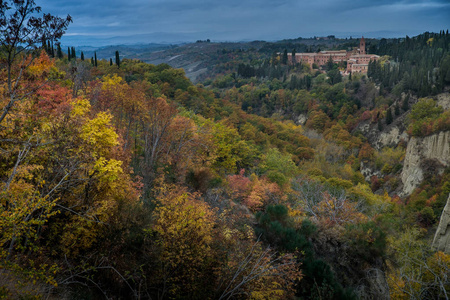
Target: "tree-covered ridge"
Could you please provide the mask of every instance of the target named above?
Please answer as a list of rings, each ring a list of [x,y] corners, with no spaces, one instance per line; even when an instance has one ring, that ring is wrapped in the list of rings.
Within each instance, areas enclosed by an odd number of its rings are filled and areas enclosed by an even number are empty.
[[[401,41],[394,43],[386,43],[380,42],[377,48],[376,53],[380,55],[386,55],[390,60],[370,63],[369,68],[368,76],[377,82],[384,88],[398,95],[404,92],[412,92],[422,97],[430,95],[434,95],[443,91],[450,83],[450,34],[441,31],[439,34],[435,33],[425,33],[416,37],[412,38],[407,37]]]

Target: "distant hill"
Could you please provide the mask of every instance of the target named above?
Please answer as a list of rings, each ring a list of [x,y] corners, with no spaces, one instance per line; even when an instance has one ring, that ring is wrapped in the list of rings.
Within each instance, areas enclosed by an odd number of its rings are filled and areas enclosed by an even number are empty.
[[[289,39],[273,42],[260,41],[240,42],[210,42],[203,39],[193,43],[177,44],[151,43],[147,44],[132,44],[128,45],[124,42],[117,45],[109,45],[100,47],[82,46],[76,48],[78,56],[83,50],[85,58],[93,57],[95,50],[98,59],[104,59],[108,60],[115,57],[115,51],[119,51],[121,58],[139,59],[144,62],[157,65],[165,63],[174,68],[183,68],[191,81],[198,82],[209,78],[213,79],[218,74],[236,72],[238,63],[250,63],[256,59],[268,59],[276,52],[282,52],[285,48],[290,52],[294,49],[298,52],[315,52],[328,49],[344,49],[348,50],[359,45],[359,37],[348,39],[340,39],[333,36]],[[366,39],[368,48],[371,44],[377,44],[380,40],[372,39]]]
[[[119,51],[121,58],[131,58],[142,59],[139,57],[148,55],[153,52],[165,50],[170,49],[177,46],[162,44],[151,43],[151,44],[124,45],[110,45],[102,47],[82,46],[76,48],[78,57],[81,53],[82,50],[86,59],[94,56],[95,51],[98,59],[104,59],[108,60],[111,58],[115,59],[115,51]]]
[[[358,45],[360,39],[338,39],[325,37],[327,38],[311,38],[305,39],[301,38],[271,42],[262,41],[240,42],[223,42],[219,43],[200,41],[168,48],[161,51],[152,51],[136,53],[127,58],[138,58],[145,62],[157,65],[157,64],[166,63],[175,68],[184,68],[187,77],[192,81],[197,82],[209,78],[213,78],[218,74],[225,72],[236,72],[238,63],[251,63],[253,59],[270,58],[274,52],[280,52],[287,48],[290,51],[295,48],[297,52],[317,51],[327,49],[347,49]]]

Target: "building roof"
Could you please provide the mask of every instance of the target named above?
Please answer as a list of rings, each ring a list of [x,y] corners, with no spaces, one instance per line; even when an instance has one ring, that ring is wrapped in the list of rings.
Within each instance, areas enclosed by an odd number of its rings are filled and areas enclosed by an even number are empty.
[[[355,55],[351,55],[350,57],[354,57],[358,58],[365,57],[379,57],[378,55],[372,54],[353,54]]]
[[[342,54],[342,53],[346,54],[347,51],[345,50],[323,50],[325,51],[320,51],[320,53],[331,54]]]

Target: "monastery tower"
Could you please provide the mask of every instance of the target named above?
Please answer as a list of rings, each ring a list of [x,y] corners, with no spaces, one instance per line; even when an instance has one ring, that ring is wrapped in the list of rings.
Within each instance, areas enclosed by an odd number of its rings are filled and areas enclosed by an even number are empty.
[[[360,41],[360,45],[359,50],[360,48],[360,54],[366,54],[365,40],[363,36],[362,37]]]

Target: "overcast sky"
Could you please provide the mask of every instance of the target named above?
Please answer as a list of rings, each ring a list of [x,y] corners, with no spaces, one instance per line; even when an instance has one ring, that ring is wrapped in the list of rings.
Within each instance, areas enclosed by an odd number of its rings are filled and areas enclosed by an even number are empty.
[[[141,43],[191,41],[208,38],[214,41],[275,40],[290,38],[320,36],[333,34],[339,37],[363,35],[370,37],[389,37],[411,35],[416,35],[426,31],[435,32],[450,27],[450,0],[270,0],[112,0],[108,1],[92,0],[36,0],[37,4],[43,7],[43,11],[62,16],[69,14],[75,19],[67,32],[67,37],[71,42],[79,39],[79,43],[86,44],[90,41],[94,44],[100,38],[119,36],[126,36],[128,41],[134,40]]]

